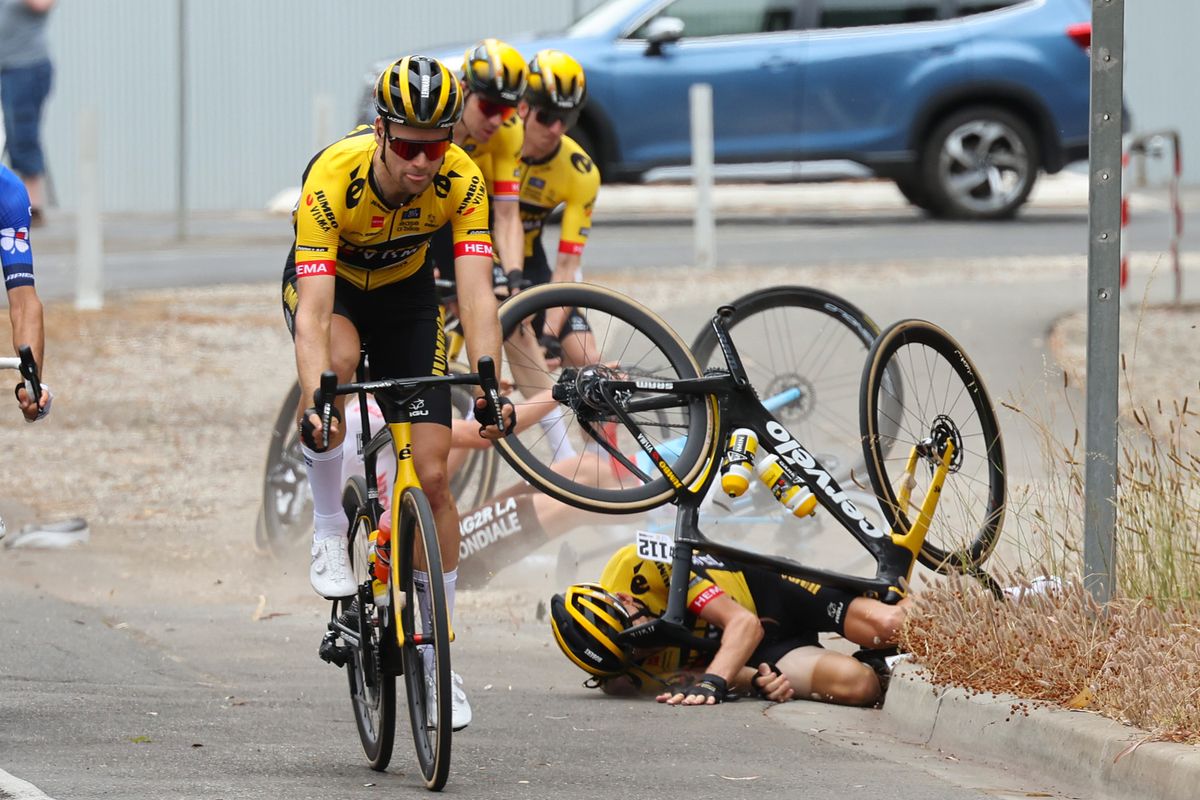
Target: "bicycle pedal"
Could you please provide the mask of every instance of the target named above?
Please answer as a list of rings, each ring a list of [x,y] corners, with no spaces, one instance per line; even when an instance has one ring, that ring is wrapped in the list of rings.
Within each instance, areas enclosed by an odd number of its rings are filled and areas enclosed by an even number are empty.
[[[337,645],[336,641],[337,637],[333,632],[329,632],[322,639],[318,652],[319,657],[325,661],[339,667],[343,667],[349,662],[351,654],[350,647]]]

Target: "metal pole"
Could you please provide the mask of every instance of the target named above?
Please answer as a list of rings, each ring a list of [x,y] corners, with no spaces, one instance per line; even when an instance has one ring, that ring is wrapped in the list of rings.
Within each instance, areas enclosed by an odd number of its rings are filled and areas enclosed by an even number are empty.
[[[186,7],[187,0],[177,0],[177,58],[177,116],[178,132],[176,161],[177,168],[176,235],[179,240],[184,240],[188,237],[187,222],[187,89]]]
[[[713,190],[713,130],[712,89],[709,84],[698,83],[691,85],[689,92],[693,179],[695,194],[694,233],[694,259],[696,267],[710,268],[715,266],[715,225],[712,200]]]
[[[1091,93],[1088,282],[1088,307],[1084,559],[1084,583],[1100,603],[1112,598],[1116,574],[1115,551],[1117,461],[1117,426],[1119,359],[1119,300],[1123,73],[1124,51],[1124,0],[1093,0],[1091,58]]]
[[[98,113],[94,105],[81,109],[77,125],[78,147],[78,170],[76,230],[76,289],[75,308],[83,310],[100,310],[103,305],[103,250],[98,153]]]

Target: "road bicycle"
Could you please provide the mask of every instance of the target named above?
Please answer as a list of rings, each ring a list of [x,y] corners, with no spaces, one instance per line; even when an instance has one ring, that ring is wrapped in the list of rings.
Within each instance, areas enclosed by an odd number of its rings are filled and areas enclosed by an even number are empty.
[[[333,600],[330,621],[318,653],[324,660],[346,668],[356,725],[370,766],[379,772],[387,768],[394,744],[396,676],[403,676],[415,749],[426,788],[437,791],[444,786],[449,775],[451,743],[451,675],[449,645],[454,637],[448,620],[439,541],[428,499],[421,489],[413,463],[409,403],[432,386],[482,386],[493,412],[499,414],[499,396],[494,363],[487,356],[479,360],[478,373],[368,381],[365,364],[360,363],[354,383],[338,385],[335,373],[323,373],[314,408],[323,409],[326,431],[331,401],[337,395],[358,395],[363,427],[362,452],[365,472],[346,481],[342,503],[349,522],[349,554],[358,587],[355,596]],[[390,505],[390,544],[378,547],[381,509],[376,474],[376,461],[386,447],[397,460]],[[373,393],[384,411],[387,429],[369,436],[365,394]],[[414,583],[414,569],[428,573],[429,620],[423,618]],[[427,696],[427,684],[432,686],[432,701]]]
[[[554,398],[573,429],[609,454],[613,469],[555,470],[557,444],[527,430],[496,444],[503,457],[526,481],[561,501],[588,511],[629,514],[673,502],[676,508],[673,536],[657,553],[646,538],[644,555],[673,565],[668,608],[662,620],[634,627],[626,635],[639,641],[691,641],[683,622],[686,587],[693,557],[707,553],[893,603],[905,596],[917,561],[938,572],[963,571],[978,575],[999,538],[1005,512],[1005,474],[1002,441],[994,411],[978,372],[961,347],[939,327],[921,320],[904,320],[887,327],[872,343],[860,372],[857,407],[859,426],[854,451],[832,449],[830,462],[787,427],[788,413],[774,414],[761,402],[730,334],[734,310],[723,306],[710,321],[711,336],[722,365],[703,371],[675,332],[650,310],[611,290],[580,284],[556,284],[527,291],[505,304],[503,334],[550,308],[573,307],[586,318],[598,345],[588,364],[554,372]],[[825,514],[857,541],[877,563],[874,576],[861,576],[813,567],[785,557],[752,551],[709,538],[700,530],[698,507],[725,460],[731,431],[748,428],[757,436],[759,457],[775,456],[784,495],[794,485],[813,495]],[[883,521],[872,520],[842,488],[844,482],[875,495]],[[807,344],[780,330],[778,346]],[[774,389],[805,391],[802,385],[788,387],[786,379]]]
[[[764,402],[820,454],[823,463],[848,474],[848,466],[838,463],[843,454],[858,450],[858,419],[854,411],[861,363],[879,330],[877,325],[855,305],[834,294],[810,287],[780,286],[749,292],[728,304],[732,311],[726,326],[755,385],[763,388]],[[300,389],[295,384],[280,409],[274,428],[263,480],[263,499],[256,534],[260,546],[278,554],[307,539],[311,526],[311,506],[295,421]],[[742,537],[759,529],[774,531],[778,546],[789,553],[806,547],[823,532],[825,520],[817,516],[806,521],[800,536],[788,536],[789,528],[779,525],[786,514],[760,486],[743,496],[701,511],[708,524],[720,525]],[[500,470],[498,453],[491,449],[472,452],[452,478],[451,489],[463,511],[482,507],[493,494]],[[704,325],[690,346],[701,365],[715,364],[721,356],[710,326]],[[452,386],[452,402],[457,417],[464,417],[472,399],[469,389]],[[560,570],[568,570],[581,555],[565,543],[559,552]],[[501,317],[511,328],[518,320],[507,305],[501,307]],[[451,341],[452,361],[461,349],[461,338]],[[598,539],[582,557],[609,544]],[[462,588],[473,588],[466,572],[460,578]],[[665,523],[657,521],[647,524],[653,530]]]

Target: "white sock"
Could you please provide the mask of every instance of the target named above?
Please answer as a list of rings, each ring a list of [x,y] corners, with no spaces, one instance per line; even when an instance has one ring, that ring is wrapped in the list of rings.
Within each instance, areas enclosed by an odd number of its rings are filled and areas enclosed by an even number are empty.
[[[443,578],[445,590],[448,622],[452,622],[454,618],[456,588],[457,576],[457,567],[453,570],[443,573]]]
[[[545,437],[551,449],[552,459],[556,461],[573,457],[577,454],[570,439],[569,431],[562,412],[548,414],[537,421],[545,433]]]
[[[308,478],[313,497],[314,519],[314,539],[317,540],[334,535],[342,536],[346,533],[346,519],[341,504],[343,451],[341,447],[335,447],[321,453],[315,452],[301,443],[301,450],[307,466]]]
[[[426,572],[414,569],[413,576],[414,588],[417,595],[419,609],[421,620],[422,633],[426,635],[432,633],[432,606],[429,594],[430,575]],[[453,620],[456,593],[457,569],[443,573],[448,620]],[[433,672],[433,647],[425,648],[423,655],[427,672]]]

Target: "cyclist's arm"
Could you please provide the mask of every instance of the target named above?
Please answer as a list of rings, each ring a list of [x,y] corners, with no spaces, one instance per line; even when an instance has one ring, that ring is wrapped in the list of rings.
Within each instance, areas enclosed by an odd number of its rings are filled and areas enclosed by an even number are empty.
[[[331,330],[336,279],[333,274],[307,275],[297,280],[298,302],[294,326],[295,330],[294,345],[302,400],[305,406],[311,404],[322,372],[331,368]]]
[[[523,268],[524,254],[524,234],[519,212],[519,204],[515,196],[511,197],[496,196],[494,206],[493,235],[501,264],[506,274]]]
[[[519,202],[521,183],[521,163],[519,157],[523,140],[523,126],[514,114],[497,132],[494,137],[493,151],[490,156],[490,169],[487,175],[489,195],[492,199],[493,227],[493,241],[505,274],[523,268],[524,254],[524,233],[519,211]]]
[[[14,353],[19,345],[25,344],[30,346],[40,374],[44,378],[44,330],[43,307],[33,285],[13,287],[8,292],[13,339]]]
[[[552,281],[575,281],[582,280],[580,268],[582,253],[590,231],[592,213],[599,189],[600,180],[598,171],[588,162],[586,172],[573,174],[570,194],[566,199],[561,225],[561,232],[556,261]]]
[[[729,687],[733,687],[744,666],[762,639],[764,630],[758,617],[724,593],[720,593],[706,601],[699,613],[700,618],[722,630],[720,647],[707,668],[707,674],[717,675],[724,679]],[[675,692],[666,692],[658,696],[659,702],[679,703],[693,696],[687,689]]]
[[[557,408],[558,404],[551,396],[551,390],[545,390],[522,402],[514,433],[519,433],[527,429],[544,416]],[[471,419],[456,420],[452,421],[452,430],[451,448],[484,449],[490,447],[490,442],[480,437],[478,431],[478,423]]]

